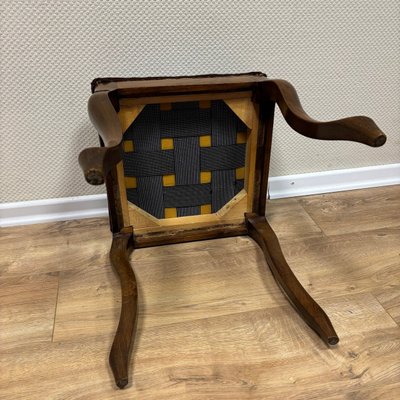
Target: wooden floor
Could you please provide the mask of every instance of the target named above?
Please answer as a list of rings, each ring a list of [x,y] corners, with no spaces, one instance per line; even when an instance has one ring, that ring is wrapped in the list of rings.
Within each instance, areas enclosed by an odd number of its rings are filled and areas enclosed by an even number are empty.
[[[131,257],[138,279],[141,298],[138,334],[131,371],[132,384],[123,392],[115,388],[108,365],[108,354],[119,315],[119,286],[108,260],[110,236],[105,218],[1,229],[0,241],[0,399],[158,399],[317,399],[321,400],[354,399],[400,399],[400,186],[388,187],[268,202],[270,221],[277,232],[287,259],[298,278],[329,315],[342,341],[331,350],[309,329],[288,303],[277,287],[259,249],[250,238],[240,237],[138,250]]]

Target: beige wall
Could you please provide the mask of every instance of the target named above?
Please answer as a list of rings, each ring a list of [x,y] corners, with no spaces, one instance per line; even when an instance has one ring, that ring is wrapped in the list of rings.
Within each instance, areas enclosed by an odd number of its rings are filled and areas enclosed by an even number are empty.
[[[93,188],[85,183],[77,164],[77,155],[82,148],[97,144],[95,132],[89,122],[86,111],[86,102],[90,92],[90,81],[97,76],[142,76],[265,71],[269,76],[287,79],[297,88],[305,109],[315,118],[327,119],[364,114],[372,117],[388,135],[387,145],[377,150],[358,144],[311,141],[291,131],[278,115],[273,145],[272,176],[395,163],[400,162],[400,115],[399,0],[321,1],[208,1],[136,1],[22,0],[2,0],[0,28],[1,41],[0,176],[1,180],[0,201],[6,202],[82,195],[103,192],[103,188]]]

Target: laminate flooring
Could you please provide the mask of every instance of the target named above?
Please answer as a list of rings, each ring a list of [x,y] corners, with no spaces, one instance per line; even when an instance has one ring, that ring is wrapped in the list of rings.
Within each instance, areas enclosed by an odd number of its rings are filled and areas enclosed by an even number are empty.
[[[118,321],[120,306],[120,287],[108,259],[111,238],[106,219],[102,218],[5,228],[0,230],[0,399],[162,399],[243,399],[400,400],[400,185],[378,188],[268,201],[268,219],[278,235],[287,261],[302,284],[328,314],[340,338],[339,345],[328,348],[294,311],[278,288],[257,245],[246,236],[172,245],[136,250],[130,258],[138,280],[140,301],[137,336],[130,368],[130,385],[122,391],[115,387],[108,364],[108,355]]]

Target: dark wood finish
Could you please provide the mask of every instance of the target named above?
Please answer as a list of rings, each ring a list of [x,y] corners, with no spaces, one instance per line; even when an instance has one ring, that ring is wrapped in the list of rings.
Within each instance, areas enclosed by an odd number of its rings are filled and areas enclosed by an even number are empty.
[[[250,73],[231,75],[207,75],[179,77],[143,78],[101,78],[95,79],[92,83],[92,91],[96,92],[117,90],[119,97],[130,97],[172,94],[195,93],[205,93],[222,91],[226,92],[242,90],[254,90],[260,82],[267,80],[266,74],[258,72]]]
[[[93,185],[100,185],[104,183],[109,172],[113,165],[115,165],[122,160],[122,148],[120,144],[112,147],[96,147],[84,149],[79,156],[79,163],[84,173],[85,178],[87,182]]]
[[[91,95],[88,102],[88,111],[91,121],[101,137],[103,142],[106,147],[112,147],[117,145],[121,142],[123,133],[121,127],[115,108],[110,97],[113,93],[105,92],[99,92]]]
[[[79,156],[79,163],[84,173],[85,178],[91,185],[98,185],[104,183],[106,177],[112,166],[118,163],[122,158],[122,150],[120,146],[122,139],[122,131],[118,117],[108,92],[100,92],[94,94],[89,98],[88,105],[88,110],[91,121],[99,133],[103,147],[97,148],[89,148],[82,151]]]
[[[275,103],[271,101],[261,101],[260,106],[260,126],[258,134],[255,178],[254,189],[254,194],[252,211],[261,215],[264,215],[265,211],[268,185],[268,181],[272,141],[273,126],[275,107]]]
[[[291,84],[282,80],[270,80],[262,73],[159,78],[107,78],[94,80],[92,84],[93,94],[89,101],[89,115],[100,136],[104,148],[85,149],[78,158],[88,183],[95,184],[106,182],[111,226],[114,237],[110,255],[111,262],[120,277],[122,292],[122,304],[120,321],[110,355],[110,363],[117,384],[121,389],[128,383],[128,371],[129,355],[133,340],[137,313],[137,290],[135,277],[129,262],[129,255],[133,247],[137,248],[206,239],[248,234],[256,241],[263,251],[267,262],[278,284],[291,303],[312,329],[329,345],[335,345],[339,339],[328,317],[302,286],[291,270],[285,259],[276,236],[265,217],[265,208],[271,150],[274,110],[277,103],[287,123],[297,132],[312,139],[354,141],[377,147],[385,143],[386,137],[371,119],[363,116],[346,118],[328,122],[322,122],[312,119],[304,112],[296,92]],[[117,114],[120,98],[129,97],[167,96],[238,92],[249,91],[253,93],[252,100],[259,105],[258,137],[254,183],[254,196],[252,200],[252,212],[245,215],[246,223],[209,226],[191,225],[133,235],[131,227],[125,227],[120,183],[121,173],[117,166],[122,157],[121,150],[122,133]]]
[[[338,343],[339,339],[328,317],[322,309],[305,290],[291,270],[286,261],[283,254],[277,238],[273,230],[268,223],[265,217],[250,213],[246,215],[246,221],[249,235],[256,241],[263,251],[267,262],[275,279],[280,287],[291,303],[312,329],[329,345],[334,345]]]
[[[180,229],[172,229],[140,234],[135,234],[134,241],[134,248],[140,248],[170,244],[218,238],[238,236],[247,234],[247,226],[243,223],[239,223],[235,224],[227,224],[214,226]]]
[[[351,117],[328,122],[321,122],[313,119],[308,116],[303,109],[296,91],[292,85],[288,82],[283,80],[266,80],[259,85],[262,87],[261,93],[265,100],[276,101],[286,121],[294,130],[301,134],[310,138],[324,140],[345,140],[363,143],[373,147],[378,147],[383,145],[386,140],[386,136],[370,118],[363,116]]]
[[[118,176],[117,165],[122,159],[122,131],[115,107],[115,93],[103,91],[91,95],[88,102],[88,111],[91,121],[97,130],[103,147],[89,148],[82,151],[79,156],[79,163],[84,173],[85,178],[89,184],[96,185],[106,182],[111,232],[115,233],[119,232],[124,226],[120,189],[118,183]]]
[[[117,167],[114,163],[110,168],[105,180],[107,193],[108,207],[110,223],[110,228],[111,232],[116,233],[120,232],[124,228],[125,224],[123,215],[122,202],[120,188],[118,184],[118,174]]]
[[[115,380],[117,386],[122,389],[128,384],[128,370],[129,362],[136,330],[136,322],[138,311],[138,293],[135,275],[132,269],[128,258],[133,250],[133,234],[128,232],[126,233],[119,233],[114,235],[110,255],[110,261],[118,275],[121,286],[121,311],[119,323],[111,349],[109,358],[110,364]]]

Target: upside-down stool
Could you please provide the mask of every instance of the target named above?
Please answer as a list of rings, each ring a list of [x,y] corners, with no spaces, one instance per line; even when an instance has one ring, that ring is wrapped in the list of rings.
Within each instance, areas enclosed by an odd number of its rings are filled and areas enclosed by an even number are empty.
[[[277,104],[290,127],[299,133],[312,139],[356,141],[374,147],[382,146],[387,138],[371,119],[363,116],[346,118],[330,122],[320,122],[310,118],[302,108],[295,90],[291,84],[282,80],[271,80],[261,73],[163,78],[99,78],[92,82],[92,94],[88,102],[89,115],[100,136],[101,147],[89,148],[82,151],[78,158],[86,179],[92,185],[106,184],[110,224],[113,237],[109,258],[120,279],[122,295],[121,315],[109,358],[117,386],[122,388],[127,385],[130,353],[135,336],[138,292],[134,273],[129,262],[129,257],[133,249],[159,245],[249,234],[258,244],[280,288],[308,325],[329,345],[335,345],[339,339],[327,315],[301,285],[286,262],[277,238],[266,218],[266,200],[275,104]]]

